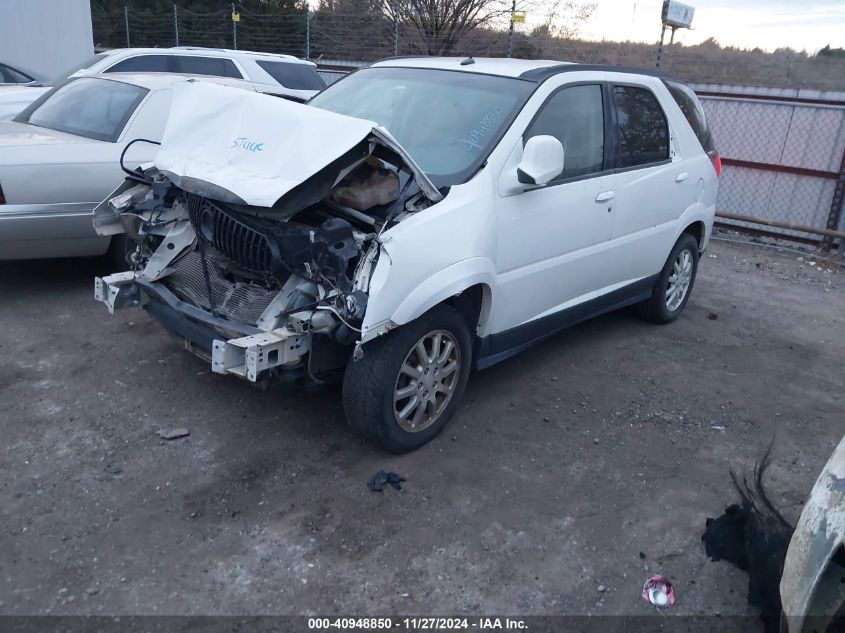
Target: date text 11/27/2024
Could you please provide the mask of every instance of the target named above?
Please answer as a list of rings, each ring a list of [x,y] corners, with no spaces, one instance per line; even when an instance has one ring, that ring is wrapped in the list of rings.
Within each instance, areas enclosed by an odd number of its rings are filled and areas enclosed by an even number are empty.
[[[431,631],[454,630],[477,630],[482,631],[505,630],[527,630],[527,626],[524,620],[517,618],[500,617],[456,618],[442,617],[372,618],[343,617],[339,618],[308,618],[308,630],[387,630],[391,629],[404,630],[427,630]]]

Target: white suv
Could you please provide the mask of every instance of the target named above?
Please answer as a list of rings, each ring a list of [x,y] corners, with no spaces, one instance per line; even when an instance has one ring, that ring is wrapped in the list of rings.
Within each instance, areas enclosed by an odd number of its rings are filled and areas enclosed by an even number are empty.
[[[114,49],[98,53],[53,82],[57,83],[67,78],[93,75],[103,73],[177,73],[195,76],[212,76],[242,79],[269,86],[280,86],[286,89],[284,93],[289,98],[292,94],[305,100],[325,88],[325,83],[316,71],[316,64],[287,55],[235,50],[192,47],[175,47],[171,48],[136,48]],[[36,84],[9,88],[0,92],[0,118],[10,118],[24,109],[37,98],[49,90],[51,86]]]
[[[213,371],[260,383],[273,380],[323,382],[343,375],[344,405],[350,425],[382,446],[396,453],[413,449],[437,436],[455,410],[472,368],[485,368],[574,323],[623,306],[636,305],[643,316],[660,324],[675,320],[689,300],[700,256],[711,234],[720,166],[699,101],[686,85],[645,71],[599,66],[505,59],[399,58],[357,71],[302,105],[206,84],[185,84],[175,98],[156,165],[129,179],[95,211],[95,226],[101,234],[129,233],[139,244],[132,257],[136,270],[96,280],[96,296],[111,309],[140,305],[195,352],[210,359]]]

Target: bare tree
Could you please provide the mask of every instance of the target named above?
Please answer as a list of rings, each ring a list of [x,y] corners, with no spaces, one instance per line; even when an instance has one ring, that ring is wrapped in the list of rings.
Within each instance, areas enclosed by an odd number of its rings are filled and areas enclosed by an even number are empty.
[[[511,12],[512,0],[383,0],[385,13],[391,18],[412,26],[421,40],[423,46],[429,55],[446,55],[452,53],[459,42],[470,32],[481,27],[490,26]]]
[[[597,2],[586,2],[574,0],[554,0],[547,7],[546,19],[544,23],[532,31],[532,36],[549,38],[572,39],[578,35],[584,23],[591,17],[597,6]]]

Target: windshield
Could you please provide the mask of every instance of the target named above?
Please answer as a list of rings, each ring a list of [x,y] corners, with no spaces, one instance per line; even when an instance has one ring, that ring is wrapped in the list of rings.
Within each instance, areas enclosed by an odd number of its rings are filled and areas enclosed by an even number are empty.
[[[472,175],[485,159],[532,91],[536,84],[519,79],[457,71],[402,68],[368,68],[356,72],[329,87],[309,101],[310,105],[346,115],[373,121],[385,127],[438,186],[450,185],[462,182]]]
[[[94,78],[78,78],[52,90],[38,99],[13,120],[93,139],[112,142],[117,140],[128,120],[148,91],[144,88],[123,82]]]

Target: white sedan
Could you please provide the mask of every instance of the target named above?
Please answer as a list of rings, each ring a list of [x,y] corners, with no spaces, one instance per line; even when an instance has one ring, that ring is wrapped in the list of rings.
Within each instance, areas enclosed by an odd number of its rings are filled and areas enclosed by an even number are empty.
[[[153,74],[111,74],[73,79],[45,94],[11,121],[0,121],[0,260],[103,255],[109,251],[120,261],[124,256],[123,245],[116,240],[110,251],[110,238],[96,235],[92,226],[92,211],[125,175],[121,170],[121,155],[129,142],[139,138],[160,141],[169,112],[173,84],[190,80],[183,75]],[[129,147],[123,162],[130,170],[154,158],[158,149],[155,143],[138,142]],[[241,80],[203,77],[202,81],[219,83],[260,92],[267,87]]]

